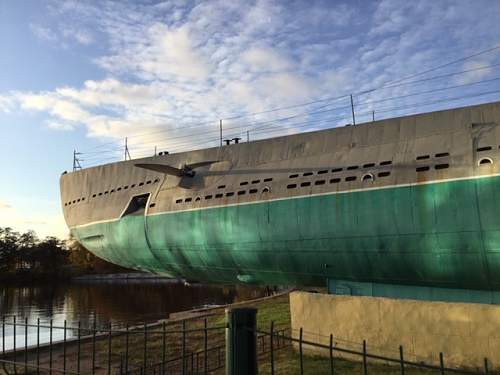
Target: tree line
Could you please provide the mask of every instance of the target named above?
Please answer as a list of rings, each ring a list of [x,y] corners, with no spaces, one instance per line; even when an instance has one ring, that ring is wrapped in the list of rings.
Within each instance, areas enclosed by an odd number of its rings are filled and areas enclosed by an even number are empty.
[[[50,236],[40,240],[34,231],[18,232],[8,227],[0,227],[0,280],[24,280],[44,278],[63,278],[90,273],[101,273],[124,272],[122,268],[113,265],[95,256],[89,252],[75,239],[64,241]]]

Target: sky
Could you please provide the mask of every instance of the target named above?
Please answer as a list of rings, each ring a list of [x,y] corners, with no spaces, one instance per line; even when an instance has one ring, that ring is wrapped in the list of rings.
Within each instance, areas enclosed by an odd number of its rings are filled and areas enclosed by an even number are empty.
[[[0,155],[2,169],[0,188],[0,227],[8,226],[20,231],[33,229],[42,237],[49,235],[65,238],[69,234],[63,218],[59,194],[59,176],[64,171],[72,171],[74,150],[82,167],[123,160],[125,137],[132,158],[152,155],[156,149],[174,152],[218,145],[219,119],[223,122],[224,138],[242,137],[250,140],[344,125],[353,122],[350,103],[352,93],[357,123],[379,119],[500,100],[500,0],[487,0],[273,1],[100,1],[2,0],[0,4]]]

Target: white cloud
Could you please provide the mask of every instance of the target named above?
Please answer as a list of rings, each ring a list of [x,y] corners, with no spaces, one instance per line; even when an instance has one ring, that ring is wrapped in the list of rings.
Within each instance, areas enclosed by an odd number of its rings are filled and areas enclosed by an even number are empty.
[[[365,90],[463,55],[495,42],[499,27],[495,18],[500,12],[500,7],[488,7],[448,1],[438,2],[426,0],[415,3],[385,0],[362,7],[355,4],[297,3],[284,4],[264,1],[248,2],[215,0],[194,5],[167,1],[153,6],[130,2],[105,2],[98,5],[80,2],[52,3],[51,11],[63,20],[50,29],[58,31],[57,38],[87,44],[99,39],[108,49],[94,60],[103,70],[105,79],[84,81],[81,86],[63,86],[50,92],[34,93],[17,93],[16,99],[23,109],[43,111],[50,115],[46,125],[52,129],[69,130],[85,125],[89,136],[120,140],[129,135],[131,147],[152,148],[152,142],[174,149],[194,147],[200,139],[212,139],[203,132],[211,132],[218,119],[233,114],[242,114]],[[368,110],[361,103],[376,97],[407,94],[411,87],[400,87],[355,99],[360,112]],[[464,77],[466,83],[489,74],[487,70]],[[341,111],[324,115],[336,118],[350,113]],[[12,108],[12,99],[8,107],[0,96],[0,109]],[[267,115],[268,120],[290,111],[281,111]],[[157,132],[149,137],[133,137],[150,131]],[[189,125],[209,122],[193,131]],[[267,117],[254,115],[248,122]],[[467,28],[457,28],[456,24],[468,24]],[[158,133],[159,129],[170,129],[169,133]],[[478,62],[470,62],[464,66],[477,66]],[[475,18],[482,19],[481,23],[471,21]],[[239,126],[246,121],[234,121]],[[399,102],[405,105],[410,99]]]
[[[58,40],[56,33],[50,28],[35,24],[30,24],[30,28],[34,35],[38,38],[45,41],[54,42]]]
[[[243,62],[247,63],[250,70],[254,72],[278,72],[287,70],[292,67],[292,63],[286,58],[282,56],[274,50],[270,48],[266,47],[253,47],[243,53],[242,58]]]
[[[31,213],[27,214],[20,211],[13,207],[10,203],[0,200],[0,227],[10,227],[17,231],[24,232],[30,230],[34,230],[40,237],[51,236],[56,236],[62,239],[67,238],[69,233],[62,214],[43,214]]]
[[[7,210],[12,208],[12,206],[8,203],[4,201],[0,200],[0,210]]]

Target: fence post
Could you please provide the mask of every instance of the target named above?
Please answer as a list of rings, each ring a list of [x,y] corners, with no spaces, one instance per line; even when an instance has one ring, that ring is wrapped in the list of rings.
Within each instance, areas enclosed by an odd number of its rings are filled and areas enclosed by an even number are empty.
[[[405,373],[405,364],[404,359],[403,346],[401,345],[399,346],[400,360],[400,371],[401,375],[404,375]]]
[[[27,374],[28,372],[28,365],[27,367],[28,359],[28,319],[26,316],[25,318],[24,325],[25,323],[24,338],[24,374]]]
[[[301,326],[299,333],[299,343],[300,369],[300,375],[302,375],[304,374],[303,357],[303,329]]]
[[[271,375],[274,375],[274,332],[274,321],[271,321],[270,334],[270,357],[271,371]]]
[[[363,371],[364,375],[366,375],[368,374],[367,363],[367,353],[366,340],[363,340]]]
[[[226,375],[257,375],[256,322],[257,309],[251,308],[237,308],[233,309],[226,309],[226,319],[227,323],[226,332]]]
[[[443,353],[441,352],[439,353],[440,365],[440,371],[441,375],[444,375],[445,373],[444,366],[444,362]]]
[[[208,321],[206,317],[204,320],[204,375],[208,375],[208,333],[207,329],[208,325]]]
[[[330,334],[329,346],[330,364],[330,371],[331,375],[334,375],[334,363],[333,344],[333,334]]]

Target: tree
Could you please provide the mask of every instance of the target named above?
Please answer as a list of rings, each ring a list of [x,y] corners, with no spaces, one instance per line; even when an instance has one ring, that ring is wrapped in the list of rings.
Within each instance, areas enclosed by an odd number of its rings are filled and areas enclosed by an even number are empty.
[[[6,228],[0,228],[0,270],[3,274],[7,274],[15,271],[16,258],[16,254],[18,246],[19,233],[12,230],[13,229],[8,227]]]

